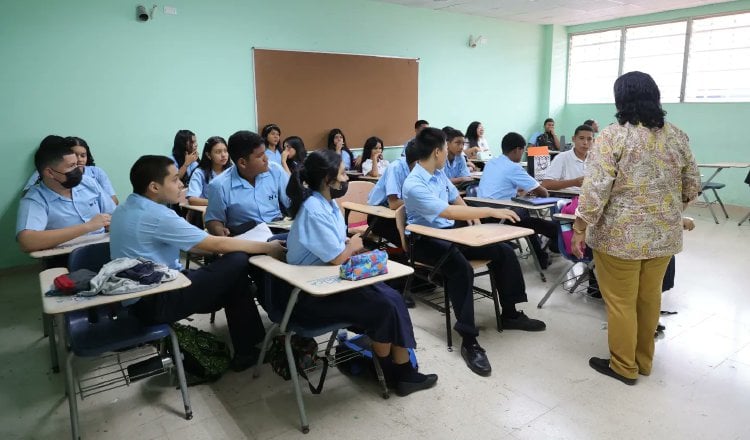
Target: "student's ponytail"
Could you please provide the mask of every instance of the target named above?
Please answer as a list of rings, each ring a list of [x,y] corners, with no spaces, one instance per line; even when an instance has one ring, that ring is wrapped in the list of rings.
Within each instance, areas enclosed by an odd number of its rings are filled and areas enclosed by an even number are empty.
[[[290,199],[289,213],[291,218],[295,218],[304,201],[310,196],[310,190],[305,187],[304,183],[307,179],[307,175],[304,164],[300,164],[292,173],[289,180],[286,190],[286,194]]]
[[[326,180],[331,181],[335,180],[338,175],[341,162],[341,156],[330,150],[320,150],[310,153],[305,160],[291,175],[286,190],[286,194],[290,198],[291,202],[289,209],[289,213],[292,218],[295,218],[306,199],[315,191],[319,190]]]

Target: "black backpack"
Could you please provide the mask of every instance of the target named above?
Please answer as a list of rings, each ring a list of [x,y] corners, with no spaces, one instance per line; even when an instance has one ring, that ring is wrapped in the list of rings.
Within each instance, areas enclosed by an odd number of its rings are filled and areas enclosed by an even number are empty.
[[[307,381],[311,392],[318,395],[322,390],[328,367],[328,359],[324,357],[322,359],[322,367],[320,379],[318,385],[314,386],[308,377],[307,372],[316,368],[319,360],[321,359],[318,355],[318,345],[315,339],[300,336],[295,334],[291,338],[291,346],[298,374]],[[281,335],[274,338],[268,351],[267,357],[273,371],[285,380],[291,380],[291,374],[285,352],[285,336]]]

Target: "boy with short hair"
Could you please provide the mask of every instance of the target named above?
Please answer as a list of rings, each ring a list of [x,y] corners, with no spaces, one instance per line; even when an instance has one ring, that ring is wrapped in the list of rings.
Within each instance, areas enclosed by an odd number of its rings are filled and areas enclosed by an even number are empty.
[[[59,136],[50,135],[43,140],[35,154],[34,161],[41,180],[39,184],[33,185],[21,199],[17,216],[16,237],[23,252],[31,252],[53,248],[65,242],[84,235],[94,233],[103,233],[110,223],[110,215],[116,208],[112,200],[92,177],[84,175],[78,165],[72,142]]]
[[[280,242],[256,242],[235,238],[211,236],[204,231],[190,224],[166,205],[177,203],[183,186],[177,168],[169,157],[163,156],[143,156],[135,162],[129,173],[134,192],[117,208],[112,216],[110,246],[112,258],[126,257],[133,258],[142,257],[176,270],[183,270],[179,260],[180,250],[187,251],[194,249],[223,255],[208,266],[185,272],[193,284],[181,289],[141,298],[132,306],[137,316],[149,323],[171,323],[185,318],[195,313],[212,313],[224,307],[235,356],[229,366],[236,371],[241,371],[253,365],[260,351],[253,346],[263,340],[264,330],[257,308],[250,293],[250,276],[249,254],[267,254],[282,260],[285,250]],[[262,273],[253,269],[254,278],[258,281]]]
[[[237,227],[248,222],[265,223],[284,217],[279,204],[289,207],[289,200],[285,191],[290,177],[278,163],[268,161],[263,140],[258,134],[248,131],[238,131],[228,138],[228,152],[234,164],[232,168],[213,179],[208,188],[208,205],[205,217],[206,228],[212,235],[225,236],[230,235],[230,228]]]
[[[519,165],[526,146],[526,140],[520,134],[511,132],[505,135],[502,141],[502,149],[503,155],[490,161],[486,164],[478,189],[478,197],[501,200],[507,200],[517,195],[519,191],[542,197],[548,197],[548,191],[542,186]],[[527,208],[513,208],[521,220],[514,225],[533,229],[537,234],[541,234],[549,238],[549,247],[554,252],[558,252],[557,235],[557,227],[553,222],[531,216]],[[531,235],[530,241],[541,266],[544,270],[549,264],[549,255],[543,251],[537,235]]]

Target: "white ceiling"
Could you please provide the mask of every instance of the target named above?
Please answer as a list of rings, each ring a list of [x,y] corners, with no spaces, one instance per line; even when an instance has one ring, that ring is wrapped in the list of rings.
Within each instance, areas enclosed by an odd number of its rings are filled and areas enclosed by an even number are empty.
[[[408,6],[495,18],[504,20],[542,24],[574,25],[614,19],[717,3],[727,2],[732,0],[568,0],[376,0],[379,1]]]

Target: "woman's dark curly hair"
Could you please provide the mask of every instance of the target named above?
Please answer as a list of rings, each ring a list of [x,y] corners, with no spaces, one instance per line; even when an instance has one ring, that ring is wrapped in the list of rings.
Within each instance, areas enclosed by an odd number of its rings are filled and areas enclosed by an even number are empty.
[[[614,95],[617,112],[615,116],[621,126],[627,123],[634,125],[641,124],[648,128],[662,128],[664,124],[665,111],[661,108],[659,88],[651,76],[643,72],[633,71],[622,75],[614,82]]]

